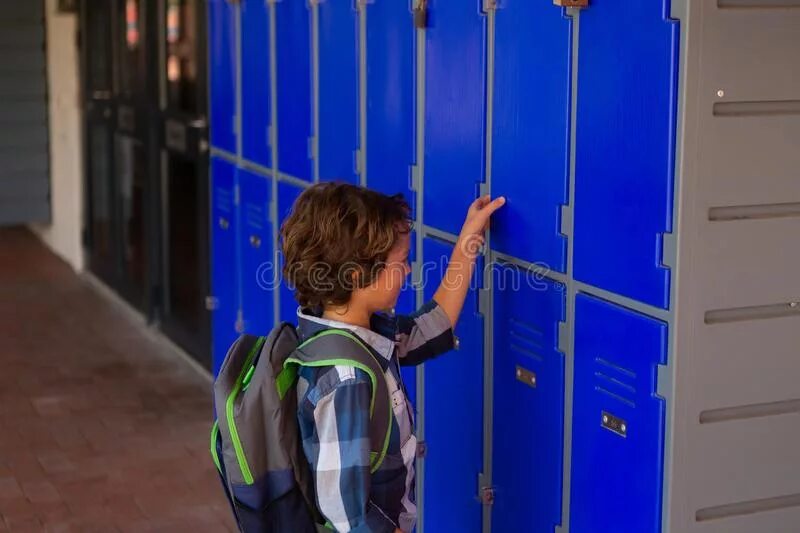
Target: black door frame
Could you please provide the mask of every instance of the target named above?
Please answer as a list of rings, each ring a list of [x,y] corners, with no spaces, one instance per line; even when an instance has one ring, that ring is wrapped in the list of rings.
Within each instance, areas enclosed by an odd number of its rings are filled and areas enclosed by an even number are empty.
[[[99,278],[145,314],[149,322],[156,324],[174,341],[207,367],[211,365],[211,323],[205,300],[198,303],[204,309],[201,331],[190,330],[168,314],[166,307],[169,259],[165,210],[166,206],[164,191],[168,179],[167,155],[183,157],[194,162],[197,170],[198,196],[196,210],[200,215],[197,226],[198,277],[203,295],[209,294],[210,280],[209,179],[208,129],[207,3],[203,0],[192,0],[196,6],[195,24],[197,81],[196,86],[197,114],[190,114],[170,109],[167,104],[166,55],[166,13],[169,0],[140,0],[140,42],[144,50],[139,59],[144,82],[142,97],[137,103],[120,96],[120,75],[121,47],[125,42],[124,21],[125,0],[80,0],[79,38],[81,66],[80,83],[84,108],[82,124],[85,201],[83,239],[89,267]],[[120,194],[118,181],[115,176],[117,169],[116,135],[131,136],[142,142],[147,159],[144,210],[144,238],[146,245],[145,286],[143,295],[137,293],[123,276]],[[96,237],[92,231],[92,148],[89,143],[91,126],[99,122],[105,126],[108,171],[107,184],[111,189],[111,227],[113,258],[108,265],[97,262],[92,252]],[[111,79],[108,91],[92,91],[90,67],[92,54],[89,30],[89,10],[98,8],[100,3],[107,12],[106,57]],[[175,143],[180,144],[182,135],[185,147],[180,155]]]

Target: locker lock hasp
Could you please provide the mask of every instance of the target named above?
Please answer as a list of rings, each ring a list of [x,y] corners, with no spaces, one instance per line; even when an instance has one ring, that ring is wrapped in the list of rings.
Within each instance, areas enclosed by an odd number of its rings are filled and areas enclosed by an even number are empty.
[[[553,0],[554,4],[561,7],[567,7],[584,8],[589,7],[589,0]]]

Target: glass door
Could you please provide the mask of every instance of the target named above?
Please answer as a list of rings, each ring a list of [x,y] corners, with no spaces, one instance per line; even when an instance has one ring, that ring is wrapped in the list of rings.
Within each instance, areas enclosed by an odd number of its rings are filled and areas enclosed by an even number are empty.
[[[160,30],[160,73],[162,132],[160,144],[161,160],[161,213],[163,244],[163,305],[162,326],[165,332],[206,367],[210,367],[210,319],[205,300],[209,292],[209,214],[206,49],[205,43],[206,27],[205,1],[197,0],[162,0],[163,23]]]

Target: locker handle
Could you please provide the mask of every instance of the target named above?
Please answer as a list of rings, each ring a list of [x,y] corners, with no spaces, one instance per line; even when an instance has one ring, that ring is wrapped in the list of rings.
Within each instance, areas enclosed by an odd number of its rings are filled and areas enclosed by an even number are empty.
[[[229,221],[225,218],[220,216],[219,221],[219,225],[221,229],[226,230],[229,228]]]
[[[250,243],[253,248],[259,248],[261,244],[261,239],[256,235],[251,235],[249,241],[250,239]]]

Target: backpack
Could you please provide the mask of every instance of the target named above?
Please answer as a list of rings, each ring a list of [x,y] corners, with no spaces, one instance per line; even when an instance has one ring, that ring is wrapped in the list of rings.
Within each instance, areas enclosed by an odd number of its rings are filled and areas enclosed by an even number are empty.
[[[212,427],[210,451],[239,528],[244,533],[281,532],[314,533],[324,521],[316,506],[311,473],[302,448],[297,419],[297,396],[295,390],[299,366],[316,367],[346,365],[361,369],[369,375],[372,385],[372,396],[370,412],[371,472],[375,472],[383,462],[391,435],[392,409],[383,369],[368,346],[349,330],[331,328],[322,330],[300,344],[294,325],[284,322],[272,329],[268,337],[241,335],[230,348],[214,383],[214,401],[217,418]]]

